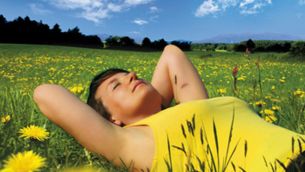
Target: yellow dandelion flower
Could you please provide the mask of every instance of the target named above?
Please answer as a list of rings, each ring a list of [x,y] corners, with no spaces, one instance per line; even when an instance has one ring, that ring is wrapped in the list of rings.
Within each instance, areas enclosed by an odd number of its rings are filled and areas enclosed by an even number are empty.
[[[264,112],[266,115],[270,116],[274,115],[274,111],[273,111],[269,109],[265,109]],[[263,113],[263,111],[260,111],[260,113]]]
[[[277,111],[281,110],[281,107],[277,106],[273,106],[272,109],[272,110]]]
[[[44,139],[48,139],[49,138],[48,135],[49,137],[49,132],[47,132],[45,128],[37,127],[39,126],[30,125],[30,128],[29,126],[25,127],[24,128],[19,130],[19,133],[22,133],[22,135],[18,137],[22,138],[20,137],[26,137],[23,139],[26,139],[31,138],[36,139],[40,141],[44,141]]]
[[[300,97],[304,97],[305,92],[300,90],[301,89],[296,89],[298,90],[294,92],[294,95]]]
[[[6,122],[6,118],[2,117],[1,120],[2,123],[5,123]]]
[[[41,157],[33,152],[34,151],[27,151],[23,153],[20,153],[20,152],[16,155],[12,155],[7,159],[9,160],[4,160],[4,169],[0,171],[2,172],[30,172],[39,171],[39,167],[40,168],[46,165],[45,162],[46,159]]]
[[[220,89],[217,91],[221,94],[222,94],[226,93],[226,89]]]
[[[284,83],[286,81],[282,79],[278,80],[282,83]]]
[[[76,86],[70,89],[70,91],[74,93],[79,93],[83,90],[85,89],[81,86]]]
[[[267,96],[264,98],[269,99],[271,98],[271,96]]]
[[[261,101],[256,102],[255,104],[256,106],[260,106],[264,104],[266,104],[266,103],[260,100]]]
[[[265,120],[270,123],[272,123],[277,120],[277,118],[271,115],[269,115],[265,117]]]
[[[10,119],[11,119],[9,115],[8,115],[5,117],[6,121],[10,121]]]
[[[274,91],[275,87],[276,86],[272,86],[271,90],[272,88]]]

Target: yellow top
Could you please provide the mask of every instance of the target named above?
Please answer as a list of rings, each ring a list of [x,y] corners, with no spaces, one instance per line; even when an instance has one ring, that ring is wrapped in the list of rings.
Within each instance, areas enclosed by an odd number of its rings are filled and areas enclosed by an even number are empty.
[[[151,171],[162,172],[172,168],[172,171],[185,171],[189,170],[206,171],[223,171],[220,169],[226,169],[226,171],[242,171],[242,169],[248,172],[264,172],[276,170],[277,171],[284,171],[283,165],[286,167],[290,164],[291,160],[296,158],[305,147],[305,136],[266,122],[245,102],[237,98],[231,97],[221,97],[209,99],[193,101],[175,106],[162,111],[127,127],[141,125],[148,125],[152,130],[154,134],[155,144],[155,155]]]

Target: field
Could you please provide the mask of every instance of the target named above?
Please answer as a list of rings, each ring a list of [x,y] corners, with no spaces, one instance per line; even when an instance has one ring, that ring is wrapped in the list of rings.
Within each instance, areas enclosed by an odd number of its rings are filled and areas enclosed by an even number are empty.
[[[79,143],[43,116],[34,103],[32,97],[34,88],[42,84],[58,84],[68,88],[82,100],[86,102],[88,86],[92,78],[101,71],[110,68],[121,68],[133,71],[140,77],[150,81],[155,67],[162,52],[141,52],[110,50],[103,50],[55,46],[35,45],[0,44],[0,119],[0,171],[4,165],[3,160],[7,160],[11,154],[32,150],[47,159],[47,165],[41,171],[58,171],[66,167],[83,166],[91,166],[104,169],[108,171],[119,171],[103,158],[94,156],[83,149]],[[204,83],[211,98],[221,96],[236,96],[252,105],[255,110],[267,121],[305,135],[305,129],[303,125],[305,121],[305,62],[294,59],[286,59],[280,58],[285,54],[277,53],[259,53],[249,54],[249,60],[245,53],[225,52],[185,52],[197,69]],[[21,138],[20,129],[32,125],[44,128],[49,134],[49,138],[43,140],[27,139]],[[232,72],[237,63],[236,84]],[[260,56],[259,67],[255,64]]]

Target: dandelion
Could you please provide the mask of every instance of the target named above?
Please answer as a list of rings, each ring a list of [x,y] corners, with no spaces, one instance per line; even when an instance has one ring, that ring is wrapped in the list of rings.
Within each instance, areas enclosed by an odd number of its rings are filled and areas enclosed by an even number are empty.
[[[11,119],[9,115],[6,116],[1,118],[1,122],[4,123],[10,121],[10,119]]]
[[[272,86],[271,89],[274,90],[275,90],[275,86]]]
[[[10,121],[10,119],[11,119],[9,115],[8,115],[5,117],[6,121]]]
[[[278,119],[274,116],[270,115],[269,115],[265,117],[265,120],[270,123],[272,123]]]
[[[300,97],[304,97],[305,93],[305,92],[300,90],[301,89],[296,89],[298,90],[294,92],[294,95]]]
[[[273,111],[269,109],[265,109],[264,112],[266,115],[270,116],[274,115],[274,111]],[[260,111],[260,113],[263,113],[263,111]]]
[[[12,155],[7,159],[9,160],[4,160],[4,169],[0,171],[1,172],[30,172],[39,171],[39,168],[45,166],[45,161],[46,159],[41,157],[33,152],[34,151],[27,151],[23,153],[20,153],[20,152],[16,155]]]
[[[272,110],[277,111],[281,110],[281,107],[277,106],[273,106],[272,109]]]
[[[256,106],[260,106],[266,103],[264,102],[260,100],[261,101],[256,102],[255,104]]]
[[[278,80],[282,83],[284,83],[286,81],[282,79]]]
[[[218,93],[222,94],[226,93],[226,89],[220,89],[219,88]]]
[[[49,137],[49,132],[47,132],[45,128],[38,127],[33,125],[30,125],[30,128],[29,126],[25,127],[24,128],[19,130],[19,133],[22,133],[22,135],[18,137],[22,138],[20,137],[26,137],[23,139],[26,139],[31,138],[36,139],[40,141],[44,141],[44,139],[48,139],[49,138],[48,135]]]
[[[70,91],[74,93],[79,93],[83,90],[85,89],[81,86],[76,86],[70,89]]]

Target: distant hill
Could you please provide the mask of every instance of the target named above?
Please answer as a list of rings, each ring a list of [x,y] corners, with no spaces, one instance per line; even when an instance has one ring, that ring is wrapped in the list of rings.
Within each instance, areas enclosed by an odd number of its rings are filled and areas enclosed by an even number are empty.
[[[268,32],[264,33],[251,33],[231,34],[221,34],[214,37],[209,38],[200,40],[195,40],[191,41],[187,40],[177,39],[177,41],[183,42],[202,43],[237,43],[251,39],[252,40],[285,40],[292,41],[305,40],[305,35],[295,35],[283,34],[277,33]],[[104,41],[110,36],[116,36],[116,35],[104,34],[97,34],[98,37],[103,41]],[[131,38],[135,40],[135,43],[142,43],[142,42],[144,38],[139,37],[135,37],[129,36]],[[172,41],[165,40],[169,43]],[[152,42],[155,40],[151,40]],[[123,36],[121,36],[117,35],[121,37]]]
[[[283,34],[267,32],[265,33],[251,33],[231,34],[221,34],[210,38],[197,41],[193,41],[193,43],[237,43],[251,39],[252,40],[285,40],[294,41],[301,40],[305,40],[305,35],[293,35]]]

